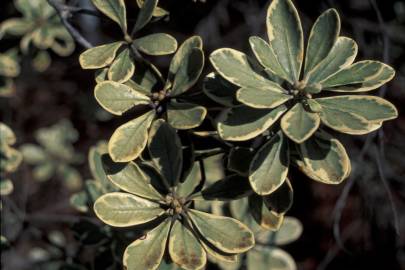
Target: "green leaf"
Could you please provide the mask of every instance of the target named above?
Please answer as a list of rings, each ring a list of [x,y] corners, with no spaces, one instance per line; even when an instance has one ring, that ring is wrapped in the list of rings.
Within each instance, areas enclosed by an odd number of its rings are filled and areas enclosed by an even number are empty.
[[[201,193],[197,195],[192,197],[197,200],[198,199],[211,200],[230,201],[236,199],[243,198],[251,193],[249,182],[247,178],[236,174],[230,175],[224,178],[213,183],[203,190],[202,189]]]
[[[328,78],[336,73],[352,64],[357,54],[358,49],[357,45],[355,41],[349,38],[345,37],[339,37],[332,48],[327,57],[322,60],[317,66],[313,68],[311,72],[307,73],[305,77],[308,85],[316,83],[321,83]]]
[[[322,108],[330,108],[338,110],[345,112],[351,113],[357,116],[362,117],[368,121],[378,122],[395,119],[398,115],[398,112],[394,105],[388,101],[380,97],[375,96],[359,95],[345,95],[341,96],[315,99],[317,102],[321,104]]]
[[[395,74],[395,70],[391,67],[383,63],[376,61],[366,60],[364,61],[360,61],[345,68],[340,71],[322,82],[322,86],[327,89],[324,90],[343,92],[361,92],[373,90],[378,88],[389,81],[393,78]]]
[[[222,119],[220,119],[217,126],[219,135],[225,140],[234,141],[243,141],[251,139],[259,135],[272,126],[277,120],[288,108],[282,105],[274,109],[256,109],[245,106],[239,106],[226,110]]]
[[[127,227],[146,223],[153,220],[162,215],[165,211],[156,203],[127,193],[115,192],[106,194],[98,198],[94,205],[94,210],[97,217],[110,226],[119,227]]]
[[[129,80],[133,75],[135,70],[135,66],[133,62],[133,60],[130,54],[130,49],[126,48],[121,52],[120,52],[114,61],[111,65],[108,72],[108,79],[116,82],[123,83]]]
[[[63,25],[59,25],[53,27],[49,30],[51,35],[54,37],[54,41],[51,46],[51,48],[54,52],[60,56],[68,56],[74,52],[75,48],[75,42],[71,35],[70,34]]]
[[[327,184],[339,184],[347,177],[351,167],[349,158],[342,144],[337,139],[333,138],[325,132],[321,131],[316,133],[309,139],[303,143],[298,145],[299,152],[303,163],[298,166],[306,175],[314,180]]]
[[[176,191],[177,195],[181,197],[186,197],[192,194],[196,187],[200,184],[201,180],[201,168],[199,162],[194,162],[192,169],[191,169],[186,178],[184,182],[179,185]]]
[[[53,176],[55,172],[55,168],[54,164],[48,161],[48,162],[40,164],[33,169],[33,176],[35,180],[43,182],[48,180]]]
[[[179,103],[171,100],[167,107],[167,113],[168,123],[173,127],[177,129],[191,129],[197,127],[202,123],[205,118],[207,111],[204,107],[200,106],[190,103]]]
[[[190,52],[183,57],[180,62],[180,65],[175,74],[173,84],[169,94],[173,97],[177,96],[185,92],[191,88],[197,81],[203,69],[204,65],[204,54],[202,50],[198,48],[192,48]]]
[[[116,56],[118,49],[125,43],[121,41],[103,45],[95,47],[89,49],[85,51],[80,55],[79,60],[80,64],[83,69],[96,69],[105,67],[112,63]]]
[[[143,28],[151,19],[153,15],[153,13],[157,6],[158,2],[158,0],[145,0],[138,15],[134,28],[133,33],[137,32]]]
[[[281,249],[274,247],[259,246],[247,254],[247,265],[248,269],[261,270],[275,269],[278,270],[296,270],[297,268],[296,264],[293,258],[288,253]]]
[[[203,46],[203,44],[202,40],[200,36],[192,36],[183,42],[181,46],[178,49],[176,53],[173,57],[170,64],[168,76],[168,82],[173,83],[175,75],[177,74],[184,60],[188,58],[190,53],[196,48],[202,50]]]
[[[287,176],[289,164],[289,157],[288,142],[281,132],[279,132],[271,138],[268,142],[261,147],[252,160],[249,170],[249,180],[253,190],[260,195],[267,195],[273,192],[283,184]]]
[[[88,196],[85,190],[72,195],[70,198],[70,204],[78,211],[85,213],[88,211]]]
[[[209,98],[222,105],[228,107],[232,107],[240,104],[236,99],[236,92],[239,88],[224,79],[218,74],[214,72],[210,72],[204,79],[203,86],[203,91]]]
[[[249,196],[248,200],[249,206],[249,210],[252,216],[260,227],[266,230],[271,230],[275,231],[279,229],[282,224],[284,218],[284,214],[279,214],[274,211],[269,210],[265,204],[262,197],[258,195],[254,194],[254,195]]]
[[[176,130],[169,125],[164,121],[165,120],[160,119],[155,121],[152,125],[149,136],[148,145],[150,155],[155,166],[170,186],[175,186],[179,181],[182,169],[182,165],[183,159],[181,142],[176,132]]]
[[[127,111],[135,106],[140,105],[146,105],[150,103],[150,98],[142,94],[123,84],[117,82],[111,81],[105,81],[96,85],[94,92],[95,97],[99,104],[106,110],[111,113],[115,115],[121,115]]]
[[[104,166],[106,170],[107,176],[116,186],[125,191],[146,199],[157,201],[162,201],[163,197],[155,189],[152,184],[153,179],[143,172],[139,166],[136,163],[132,162],[127,163],[125,166],[120,166],[120,164],[110,164],[104,161]]]
[[[255,243],[253,233],[249,230],[247,226],[233,218],[218,216],[190,209],[188,213],[195,226],[205,239],[221,251],[229,253],[240,253],[245,252],[253,247]]]
[[[282,117],[281,122],[281,127],[285,135],[298,144],[303,142],[309,138],[318,129],[320,122],[320,116],[316,113],[308,112],[304,107],[303,103],[297,103]]]
[[[283,215],[292,207],[293,203],[293,189],[289,179],[287,178],[286,178],[282,185],[272,193],[270,195],[264,196],[262,197],[266,206],[273,212],[280,215]]]
[[[97,8],[99,10],[111,19],[119,24],[124,34],[128,33],[127,32],[126,11],[125,4],[124,0],[91,0],[92,2]]]
[[[250,46],[257,59],[264,68],[270,71],[277,76],[287,81],[291,84],[293,84],[289,76],[280,64],[277,59],[272,47],[265,41],[259,37],[255,36],[249,37]]]
[[[133,44],[137,49],[146,54],[151,55],[157,56],[170,54],[175,52],[177,48],[177,42],[175,38],[170,35],[163,33],[157,33],[155,34],[151,34],[134,40]]]
[[[240,87],[248,87],[264,89],[271,89],[279,92],[283,92],[283,89],[277,84],[263,77],[256,73],[253,67],[249,61],[247,56],[243,53],[233,49],[227,48],[221,48],[211,53],[210,58],[211,63],[219,74],[224,78],[230,82]]]
[[[290,95],[271,90],[270,88],[266,89],[258,89],[247,87],[241,87],[237,92],[237,97],[238,101],[247,105],[247,106],[260,109],[263,108],[271,109],[283,104],[294,97]]]
[[[303,229],[303,227],[301,223],[297,218],[286,216],[282,225],[279,230],[275,233],[275,237],[274,238],[273,243],[277,245],[285,245],[291,243],[295,241],[301,236]]]
[[[339,35],[340,31],[340,19],[338,14],[335,9],[329,9],[319,16],[312,28],[309,36],[305,60],[305,66],[304,71],[306,75],[309,72],[319,64],[328,55],[335,43]]]
[[[43,72],[48,69],[51,64],[51,57],[47,51],[39,51],[32,60],[31,63],[32,67],[38,72]]]
[[[142,151],[145,147],[148,139],[148,130],[155,116],[155,111],[150,111],[137,118],[130,121],[123,125],[122,125],[115,130],[109,141],[108,149],[111,157],[115,162],[127,162],[136,159],[140,155]]]
[[[177,220],[176,220],[172,228],[170,235],[168,248],[169,250],[170,256],[174,263],[186,270],[190,270],[201,269],[205,266],[207,259],[205,250],[203,248],[191,231],[184,226]]]
[[[268,9],[266,21],[269,41],[278,61],[288,75],[291,82],[297,82],[299,79],[300,72],[304,54],[304,43],[303,32],[300,19],[298,13],[291,0],[273,0]]]
[[[140,238],[135,241],[127,247],[124,253],[123,262],[125,268],[129,270],[136,269],[148,269],[153,270],[157,269],[163,257],[170,228],[170,223],[168,219],[152,230],[147,233],[145,237]]]

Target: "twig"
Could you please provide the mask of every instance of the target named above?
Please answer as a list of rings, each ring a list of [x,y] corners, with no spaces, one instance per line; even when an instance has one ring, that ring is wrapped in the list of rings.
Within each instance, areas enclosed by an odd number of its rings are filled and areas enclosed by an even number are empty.
[[[92,48],[93,46],[90,42],[85,39],[77,29],[72,26],[68,19],[72,14],[72,12],[71,7],[67,6],[63,4],[57,0],[47,0],[49,4],[50,5],[55,9],[62,22],[66,28],[67,30],[76,41],[78,43],[87,49]]]

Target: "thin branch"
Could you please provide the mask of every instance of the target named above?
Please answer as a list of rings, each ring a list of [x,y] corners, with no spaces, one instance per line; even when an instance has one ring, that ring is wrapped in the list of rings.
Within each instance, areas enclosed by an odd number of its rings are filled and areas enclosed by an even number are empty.
[[[86,40],[76,28],[74,28],[68,20],[71,17],[72,13],[71,7],[65,5],[59,1],[57,0],[47,0],[49,4],[50,5],[55,9],[62,22],[66,28],[67,30],[76,41],[78,43],[82,46],[87,49],[92,48],[93,46],[90,42]]]

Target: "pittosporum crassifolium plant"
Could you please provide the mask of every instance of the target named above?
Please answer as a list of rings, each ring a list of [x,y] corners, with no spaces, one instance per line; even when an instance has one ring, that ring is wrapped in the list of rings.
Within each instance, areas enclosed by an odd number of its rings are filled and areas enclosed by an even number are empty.
[[[129,227],[143,224],[147,229],[144,237],[136,240],[128,246],[124,254],[124,266],[128,269],[156,269],[163,258],[167,246],[168,252],[173,262],[185,269],[201,269],[206,265],[207,253],[221,260],[235,261],[235,254],[245,252],[254,246],[254,236],[247,226],[236,220],[228,217],[218,216],[192,209],[193,201],[206,196],[214,196],[217,191],[216,187],[195,193],[201,181],[199,163],[195,163],[188,174],[183,174],[183,159],[181,143],[174,129],[163,120],[157,120],[152,125],[148,145],[149,152],[153,166],[131,162],[119,168],[109,167],[107,174],[111,181],[125,192],[119,192],[107,193],[96,200],[94,207],[96,215],[107,224],[118,227]]]
[[[38,181],[46,181],[55,176],[64,181],[65,186],[71,190],[76,190],[82,186],[82,179],[80,174],[72,165],[77,164],[82,162],[82,156],[74,151],[73,143],[78,139],[78,132],[68,120],[64,119],[52,126],[40,129],[35,132],[35,138],[40,145],[29,143],[22,145],[20,149],[24,157],[26,163],[34,166],[33,173],[34,179]]]
[[[46,0],[15,0],[14,5],[23,16],[19,18],[11,18],[4,21],[0,24],[0,40],[8,36],[12,36],[21,37],[20,46],[21,52],[26,55],[32,53],[34,56],[32,63],[33,67],[40,72],[45,70],[50,66],[51,58],[47,50],[49,49],[61,56],[68,56],[75,50],[75,44],[73,39],[67,30],[61,22],[60,18],[56,15],[56,11],[50,6]],[[31,45],[35,46],[35,50],[32,50]]]
[[[377,96],[359,95],[358,93],[376,89],[393,78],[394,70],[387,65],[376,61],[367,60],[353,63],[357,53],[357,44],[351,39],[340,35],[340,18],[334,9],[328,10],[321,15],[312,27],[305,54],[303,33],[299,16],[292,2],[288,0],[274,0],[268,9],[266,21],[269,43],[258,37],[253,37],[249,39],[252,50],[260,65],[259,67],[244,53],[228,48],[218,49],[211,54],[210,59],[216,71],[229,82],[237,86],[236,99],[239,104],[227,110],[218,120],[218,133],[224,140],[235,141],[244,141],[258,137],[265,132],[269,132],[269,139],[258,151],[250,164],[249,179],[254,192],[263,195],[270,194],[280,186],[286,179],[290,162],[297,165],[306,175],[315,180],[330,184],[338,184],[350,174],[350,161],[344,148],[339,141],[325,131],[325,127],[344,133],[356,135],[369,133],[381,127],[383,121],[397,118],[397,110],[391,103]]]
[[[101,107],[112,114],[120,116],[126,114],[132,119],[118,127],[112,134],[107,145],[102,143],[93,148],[89,154],[89,162],[94,179],[85,185],[85,189],[72,197],[71,202],[79,211],[86,212],[93,203],[96,216],[109,226],[109,237],[114,237],[114,227],[128,227],[137,233],[124,251],[123,264],[127,270],[164,268],[203,269],[208,259],[222,265],[233,263],[236,268],[267,269],[279,260],[284,269],[296,268],[286,254],[276,248],[278,237],[291,220],[285,216],[293,201],[293,187],[288,177],[289,165],[295,165],[310,178],[328,184],[338,184],[349,176],[352,167],[344,146],[330,133],[337,131],[354,135],[366,134],[380,128],[382,123],[397,116],[397,110],[391,103],[379,97],[359,93],[374,90],[393,78],[394,70],[383,63],[367,60],[354,63],[358,47],[352,39],[340,36],[340,18],[334,9],[328,10],[319,17],[311,30],[305,51],[303,32],[298,12],[290,0],[272,0],[266,16],[268,42],[259,37],[249,38],[254,58],[230,48],[217,49],[210,56],[210,61],[215,70],[207,75],[201,92],[198,81],[204,68],[203,40],[198,36],[187,37],[179,47],[175,38],[167,34],[159,33],[137,36],[147,30],[147,25],[164,17],[169,13],[160,8],[157,0],[135,1],[140,8],[134,23],[128,20],[124,0],[91,0],[97,9],[119,25],[122,31],[122,39],[85,50],[79,58],[82,69],[96,69],[94,96]],[[74,139],[66,132],[56,135],[68,139],[52,143],[52,131],[45,140],[38,140],[49,150],[44,151],[34,147],[23,149],[27,162],[34,160],[39,164],[36,170],[48,178],[55,165],[49,165],[48,151],[54,157],[56,153],[69,154]],[[174,54],[165,77],[145,55],[157,56]],[[217,162],[223,169],[224,176],[213,181],[207,177],[214,166],[206,166],[207,158],[219,156]],[[202,92],[215,101],[214,105],[203,97]],[[286,234],[300,235],[300,228]],[[219,207],[228,207],[230,211],[217,211]],[[132,31],[128,31],[128,25],[133,25]],[[261,238],[263,230],[266,237]]]

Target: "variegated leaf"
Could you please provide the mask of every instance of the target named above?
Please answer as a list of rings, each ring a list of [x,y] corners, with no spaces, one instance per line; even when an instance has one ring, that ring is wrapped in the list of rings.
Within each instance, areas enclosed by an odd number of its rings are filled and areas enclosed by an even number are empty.
[[[155,166],[159,171],[170,186],[175,186],[179,181],[182,169],[182,165],[183,159],[181,142],[177,134],[175,129],[168,124],[164,120],[160,119],[152,123],[151,129],[149,134],[148,145],[150,155]]]
[[[298,145],[298,148],[303,162],[302,166],[305,167],[302,171],[307,174],[308,177],[326,184],[339,184],[348,176],[348,172],[350,169],[350,160],[343,146],[337,139],[333,138],[325,132],[320,131],[316,133],[309,139],[303,143]]]
[[[218,216],[194,210],[189,210],[188,214],[195,226],[205,239],[221,251],[229,253],[238,253],[245,252],[253,247],[255,243],[253,234],[246,225],[232,218],[222,216]]]
[[[345,37],[339,37],[336,41],[334,45],[328,55],[317,65],[310,72],[305,75],[305,79],[308,85],[309,84],[321,83],[325,80],[336,73],[352,64],[357,54],[358,49],[357,45],[355,41],[349,38]]]
[[[273,192],[283,184],[287,176],[289,164],[289,158],[288,141],[281,132],[279,132],[271,138],[266,144],[262,146],[256,154],[251,163],[249,171],[249,180],[253,190],[260,195],[267,195]]]
[[[185,92],[191,88],[197,81],[203,69],[204,65],[204,54],[202,50],[198,48],[193,48],[180,60],[180,65],[175,74],[172,87],[170,91],[170,95],[174,97],[179,95]]]
[[[247,87],[267,89],[270,88],[276,91],[283,92],[282,88],[277,84],[263,77],[256,73],[249,61],[247,56],[243,53],[233,49],[227,48],[221,48],[211,53],[210,58],[211,63],[219,74],[230,82],[240,87]]]
[[[289,100],[293,98],[292,96],[278,91],[271,90],[271,88],[265,89],[257,89],[249,87],[241,87],[237,92],[237,97],[238,101],[247,105],[248,106],[259,109],[264,108],[271,109],[283,104]]]
[[[341,96],[315,99],[324,108],[331,108],[337,110],[354,114],[354,115],[362,117],[368,121],[379,122],[394,119],[398,116],[398,112],[394,105],[388,101],[380,97],[375,96],[359,95],[347,95]]]
[[[177,129],[189,129],[197,127],[202,123],[205,118],[207,111],[204,107],[200,106],[190,103],[179,103],[171,100],[167,107],[167,113],[168,123],[173,127]]]
[[[132,59],[130,49],[126,48],[121,52],[120,52],[114,61],[111,65],[108,72],[108,79],[116,82],[123,83],[127,81],[133,76],[135,69],[134,60]]]
[[[259,135],[272,126],[287,109],[284,105],[282,105],[274,109],[256,109],[245,106],[238,106],[227,110],[224,115],[223,119],[220,119],[217,126],[219,135],[225,140],[236,141],[243,141],[251,139]]]
[[[293,204],[293,189],[290,181],[287,177],[281,186],[277,188],[274,192],[268,195],[262,197],[266,206],[273,212],[280,215],[284,215],[291,208]]]
[[[291,84],[294,84],[290,79],[290,77],[278,61],[272,47],[265,41],[259,37],[255,36],[249,37],[250,46],[257,59],[264,68],[269,70],[277,76],[287,81]]]
[[[360,61],[349,66],[343,69],[329,78],[322,82],[322,86],[327,90],[341,92],[361,92],[368,91],[376,89],[389,81],[393,78],[395,74],[395,70],[391,67],[383,63],[376,61],[366,60],[364,61]]]
[[[191,169],[183,183],[180,184],[177,189],[176,192],[180,197],[186,197],[192,194],[192,193],[195,189],[200,183],[202,178],[201,174],[201,170],[200,163],[195,161]]]
[[[116,42],[91,48],[85,51],[80,55],[79,59],[82,69],[96,69],[105,67],[112,63],[115,58],[118,49],[125,43],[121,41]]]
[[[282,224],[284,218],[284,214],[279,214],[273,211],[269,210],[267,206],[265,205],[263,200],[261,196],[255,194],[250,196],[248,200],[249,206],[249,210],[252,216],[260,227],[267,230],[277,231]]]
[[[284,219],[283,223],[279,230],[275,233],[275,237],[274,238],[273,243],[279,245],[286,245],[295,241],[301,236],[303,230],[303,226],[301,222],[296,218],[288,216],[287,215]]]
[[[125,268],[129,270],[136,269],[147,269],[153,270],[157,269],[159,265],[162,260],[164,254],[169,233],[170,229],[170,219],[168,219],[152,230],[146,233],[145,237],[142,237],[136,240],[127,247],[124,253],[123,262]]]
[[[97,8],[99,10],[111,19],[119,24],[124,34],[128,33],[127,32],[126,11],[125,4],[124,0],[91,0],[92,2]]]
[[[186,270],[190,270],[201,269],[205,266],[207,259],[206,253],[196,237],[192,232],[180,223],[180,221],[176,220],[171,230],[168,247],[170,256],[174,263]]]
[[[304,43],[303,32],[300,19],[298,13],[291,0],[273,0],[268,8],[266,22],[269,41],[278,61],[288,75],[291,82],[298,82],[304,55]]]
[[[135,33],[142,29],[151,19],[153,15],[154,10],[156,9],[158,2],[158,0],[144,0],[136,21],[133,32]]]
[[[292,140],[297,143],[301,143],[308,139],[318,129],[320,122],[320,118],[319,114],[307,111],[302,103],[297,103],[281,118],[281,127],[285,135],[286,135]]]
[[[94,92],[95,97],[98,102],[104,109],[113,114],[117,115],[121,115],[127,111],[135,106],[140,105],[146,105],[150,103],[149,97],[140,93],[125,85],[117,82],[111,81],[105,81],[96,85]]]
[[[309,36],[305,60],[305,66],[304,71],[306,75],[309,72],[319,64],[328,55],[335,43],[339,35],[340,31],[340,19],[338,14],[335,9],[329,9],[319,16],[312,28]]]
[[[127,162],[135,159],[139,156],[146,145],[148,137],[148,130],[155,116],[155,111],[149,111],[143,115],[136,118],[117,128],[114,132],[109,141],[108,149],[111,157],[115,162]]]
[[[108,164],[104,163],[108,179],[118,187],[125,191],[146,199],[158,201],[164,200],[162,196],[153,186],[151,181],[154,181],[146,174],[145,174],[137,164],[133,162],[128,162],[125,166],[114,164]]]
[[[175,38],[170,35],[163,33],[154,33],[156,34],[151,34],[134,40],[133,44],[137,49],[146,54],[151,55],[157,56],[170,54],[175,52],[177,48],[177,42]]]
[[[116,227],[127,227],[146,223],[156,218],[166,212],[156,203],[127,193],[116,192],[112,193],[108,193],[98,198],[94,205],[94,210],[98,218],[107,224]]]

